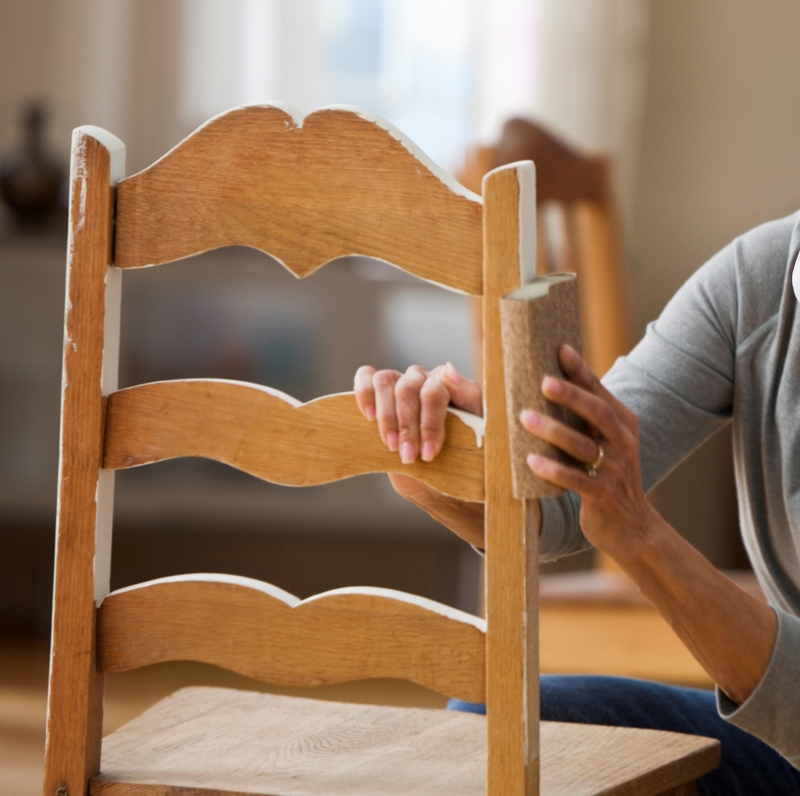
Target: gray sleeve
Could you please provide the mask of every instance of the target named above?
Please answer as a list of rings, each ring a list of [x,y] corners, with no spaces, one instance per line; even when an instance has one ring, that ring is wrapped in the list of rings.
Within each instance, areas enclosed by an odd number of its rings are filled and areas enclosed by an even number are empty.
[[[709,261],[677,292],[657,321],[649,325],[646,335],[628,356],[619,358],[602,382],[620,400],[637,414],[640,424],[641,463],[644,488],[648,491],[704,441],[729,421],[732,410],[734,362],[738,311],[738,273],[740,269],[741,250],[735,241]],[[551,560],[589,547],[578,526],[579,498],[572,493],[561,497],[542,501],[543,521],[540,548],[543,560]]]
[[[739,706],[717,688],[717,704],[720,715],[735,725],[762,739],[785,757],[796,767],[800,769],[800,736],[797,730],[797,718],[800,714],[800,690],[795,687],[800,657],[800,619],[773,606],[778,618],[778,636],[768,668],[756,688],[747,700]]]

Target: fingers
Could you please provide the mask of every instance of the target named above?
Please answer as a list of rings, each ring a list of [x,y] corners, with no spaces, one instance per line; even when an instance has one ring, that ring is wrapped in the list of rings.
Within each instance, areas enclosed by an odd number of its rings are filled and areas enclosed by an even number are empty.
[[[597,460],[599,453],[598,445],[595,441],[554,419],[531,410],[524,410],[520,416],[520,421],[525,429],[536,436],[560,449],[576,460],[589,464]]]
[[[444,443],[445,437],[445,425],[448,405],[451,401],[451,394],[443,378],[442,369],[437,368],[426,380],[420,391],[420,439],[421,445],[420,454],[423,461],[430,462],[439,454]]]
[[[359,409],[369,422],[374,420],[376,415],[375,400],[375,393],[373,385],[373,378],[375,374],[375,368],[368,366],[361,366],[356,372],[354,380],[354,389],[357,405]]]
[[[603,488],[597,477],[592,477],[578,468],[569,466],[541,456],[530,454],[527,458],[527,464],[537,476],[563,489],[579,493],[584,496],[593,493],[598,493]]]
[[[413,463],[420,451],[420,422],[421,392],[428,375],[424,369],[419,366],[411,366],[396,382],[394,390],[395,407],[399,434],[399,448],[401,461],[405,464]]]
[[[565,343],[559,349],[559,362],[565,374],[570,381],[610,404],[620,418],[630,425],[630,421],[636,422],[635,414],[631,411],[611,393],[605,387],[597,376],[591,370],[575,349]]]
[[[571,410],[583,419],[606,439],[613,442],[622,441],[624,434],[621,422],[615,410],[607,401],[568,381],[546,376],[542,384],[542,391],[546,398]]]
[[[375,373],[372,380],[374,389],[375,401],[375,413],[381,438],[390,451],[397,452],[399,443],[398,428],[398,421],[395,402],[395,386],[402,374],[396,371],[382,370]]]
[[[451,402],[458,408],[479,416],[483,416],[483,404],[481,385],[476,381],[463,377],[449,361],[443,368],[437,368],[435,372],[441,370],[441,378],[449,392]]]
[[[403,463],[410,464],[419,456],[424,461],[432,461],[440,452],[444,444],[447,409],[451,405],[480,416],[483,414],[481,386],[476,382],[461,375],[450,362],[429,372],[419,366],[412,366],[404,373],[392,370],[377,370],[370,366],[362,366],[357,370],[354,381],[354,390],[358,408],[369,421],[377,419],[381,439],[391,452],[399,452]]]

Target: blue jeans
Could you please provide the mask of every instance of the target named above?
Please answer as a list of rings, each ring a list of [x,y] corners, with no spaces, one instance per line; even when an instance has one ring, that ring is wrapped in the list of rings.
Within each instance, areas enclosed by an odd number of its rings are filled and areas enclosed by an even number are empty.
[[[593,676],[565,676],[543,675],[541,679],[541,720],[654,729],[717,738],[723,746],[720,767],[698,779],[698,794],[713,796],[797,796],[800,792],[800,772],[777,752],[759,739],[724,720],[718,715],[715,696],[712,692],[624,678]],[[485,705],[451,700],[447,708],[485,714]]]

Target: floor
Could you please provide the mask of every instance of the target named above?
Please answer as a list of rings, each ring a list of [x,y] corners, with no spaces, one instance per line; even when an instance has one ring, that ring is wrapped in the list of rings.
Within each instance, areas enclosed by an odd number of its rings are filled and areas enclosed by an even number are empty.
[[[404,706],[443,707],[446,698],[411,683],[391,680],[380,680],[324,686],[312,689],[269,688],[259,683],[203,664],[177,663],[157,665],[137,671],[107,676],[104,727],[104,735],[130,720],[159,699],[183,686],[193,684],[217,685],[286,694],[300,694],[325,699]],[[43,749],[44,751],[48,654],[46,646],[37,643],[0,640],[0,793],[4,796],[35,796],[41,792]]]

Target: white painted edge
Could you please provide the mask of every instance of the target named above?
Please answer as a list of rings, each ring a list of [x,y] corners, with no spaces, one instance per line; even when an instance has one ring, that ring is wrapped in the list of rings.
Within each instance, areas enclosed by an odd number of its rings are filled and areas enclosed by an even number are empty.
[[[119,391],[121,393],[155,385],[166,384],[197,383],[215,383],[229,385],[235,385],[259,392],[267,394],[284,402],[295,408],[301,407],[305,404],[292,396],[274,388],[256,383],[220,378],[184,378],[186,379],[166,380],[139,384],[131,386]]]
[[[390,122],[374,112],[354,105],[342,104],[334,104],[317,108],[305,117],[328,111],[341,111],[353,113],[361,118],[382,128],[402,144],[405,148],[446,186],[454,193],[478,204],[482,204],[482,197],[466,188],[428,156],[425,152],[400,130]]]
[[[503,165],[489,171],[483,178],[484,183],[494,173],[507,170],[514,170],[519,185],[518,204],[518,227],[519,241],[518,256],[520,272],[520,287],[536,280],[537,240],[536,194],[536,173],[533,161],[526,160]]]
[[[300,599],[270,583],[247,577],[229,574],[209,573],[193,573],[164,577],[136,584],[110,592],[109,597],[140,590],[163,584],[186,582],[203,582],[233,585],[257,591],[282,602],[291,608],[300,604]]]
[[[525,285],[535,280],[537,272],[537,230],[536,175],[535,164],[529,160],[514,164],[517,174],[519,185],[519,246],[520,284]]]
[[[266,394],[285,402],[294,408],[302,408],[330,398],[345,396],[354,396],[354,392],[343,392],[323,395],[306,402],[302,402],[290,395],[271,387],[250,382],[218,378],[187,378],[185,379],[168,380],[138,384],[118,391],[122,393],[154,385],[166,384],[195,383],[216,383],[228,385],[234,385]],[[485,420],[481,417],[453,407],[448,407],[447,411],[457,417],[474,432],[478,449],[481,447],[485,430]]]
[[[269,103],[237,106],[217,114],[197,128],[188,136],[153,163],[141,171],[146,171],[167,158],[185,142],[219,119],[229,114],[249,108],[277,109],[287,114],[298,129],[302,129],[305,119],[315,114],[333,111],[341,111],[353,114],[380,127],[401,143],[412,156],[416,159],[453,193],[478,204],[482,204],[482,197],[467,189],[435,162],[405,134],[384,118],[366,109],[351,105],[329,105],[316,109],[305,116],[293,105],[278,100]],[[326,265],[335,260],[351,256],[371,256],[358,252],[350,252],[320,263],[314,270],[304,276],[309,276]],[[423,281],[461,295],[469,295],[464,291],[445,284],[421,277],[416,277]],[[248,247],[267,254],[293,273],[281,259],[270,252],[254,247]],[[213,249],[198,250],[185,257],[169,262],[175,262],[202,254]],[[373,258],[398,268],[394,263],[378,258]],[[111,136],[100,128],[87,128],[82,129],[92,129]],[[154,267],[155,263],[138,267]]]
[[[460,419],[463,423],[471,428],[475,434],[477,447],[481,449],[483,442],[483,438],[485,434],[485,427],[486,423],[485,418],[454,407],[448,407],[447,412],[453,414]]]
[[[298,607],[331,597],[353,595],[373,597],[409,604],[430,612],[452,620],[473,626],[483,632],[487,631],[485,620],[473,615],[423,597],[388,588],[363,586],[365,587],[347,587],[331,590],[306,598],[299,603]]]
[[[327,265],[338,260],[350,257],[363,257],[384,263],[423,282],[459,295],[466,296],[479,295],[481,294],[472,294],[464,290],[428,278],[422,277],[390,261],[360,252],[354,252],[338,255],[333,258],[321,262],[312,270],[300,277],[291,270],[282,259],[270,251],[246,244],[233,244],[239,248],[244,248],[259,252],[273,259],[297,279],[308,278]],[[136,266],[131,270],[139,270],[147,268],[164,267],[210,252],[229,247],[227,243],[225,246],[221,246],[198,250],[184,256],[162,263],[152,263]]]
[[[195,573],[178,575],[155,579],[119,589],[109,593],[109,597],[140,590],[159,585],[186,582],[202,582],[233,585],[259,592],[280,601],[291,608],[297,608],[330,597],[349,595],[357,595],[380,598],[410,604],[452,620],[471,625],[485,633],[487,623],[481,618],[426,598],[391,589],[376,587],[346,587],[327,591],[302,600],[272,584],[255,579],[236,575],[212,573]]]
[[[188,140],[192,138],[217,120],[232,113],[250,108],[275,108],[282,111],[291,117],[296,127],[300,128],[304,118],[303,114],[292,104],[279,101],[271,101],[269,102],[235,106],[225,110],[213,116],[199,126],[155,161],[129,177],[132,178],[152,168],[169,157],[174,151],[178,149]]]
[[[73,136],[81,134],[89,136],[95,139],[108,150],[110,157],[110,187],[115,187],[125,176],[126,150],[125,144],[116,136],[105,129],[92,125],[85,125],[77,128],[73,131]]]
[[[96,489],[95,546],[93,564],[94,601],[98,607],[110,590],[111,553],[112,548],[115,470],[100,469]]]

